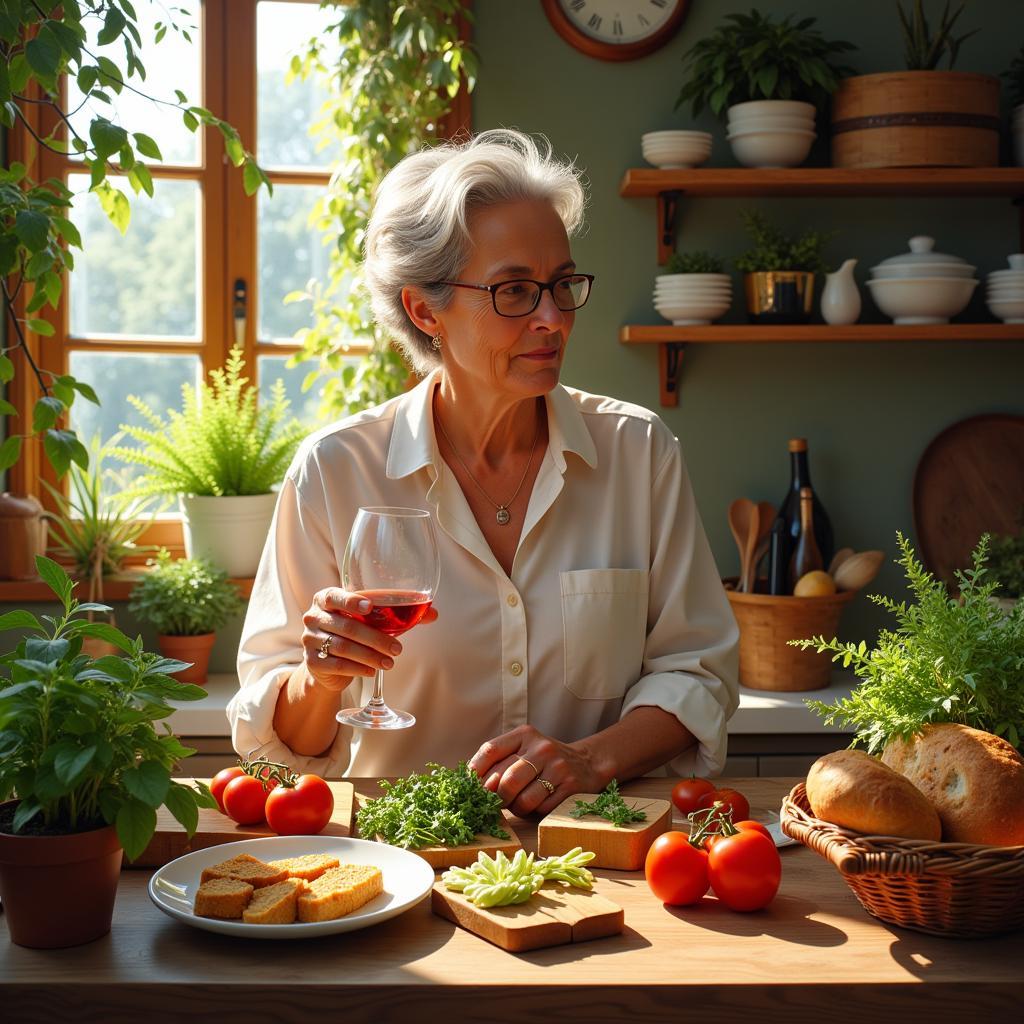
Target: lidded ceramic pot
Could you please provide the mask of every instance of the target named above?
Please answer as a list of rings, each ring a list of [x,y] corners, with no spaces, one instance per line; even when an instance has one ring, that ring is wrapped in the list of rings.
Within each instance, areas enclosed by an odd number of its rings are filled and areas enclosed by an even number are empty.
[[[0,496],[0,579],[15,580],[30,580],[38,578],[34,559],[37,554],[45,554],[47,534],[47,529],[42,506],[35,497],[28,495],[15,495],[4,491]]]
[[[976,268],[957,256],[934,251],[935,239],[929,236],[915,236],[909,240],[910,251],[883,260],[870,270],[875,279],[911,278],[971,278]]]

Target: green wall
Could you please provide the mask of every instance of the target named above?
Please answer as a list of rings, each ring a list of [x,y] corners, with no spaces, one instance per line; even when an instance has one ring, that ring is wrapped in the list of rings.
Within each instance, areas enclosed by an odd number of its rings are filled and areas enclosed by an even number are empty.
[[[739,495],[779,502],[788,484],[787,438],[808,437],[813,482],[830,513],[839,546],[896,550],[895,531],[912,532],[911,489],[915,464],[934,435],[962,418],[985,412],[1024,413],[1024,343],[696,345],[686,347],[679,407],[658,408],[657,346],[625,347],[617,341],[621,324],[664,324],[650,305],[656,266],[654,200],[620,198],[618,185],[626,168],[643,166],[640,137],[647,130],[697,128],[715,132],[711,165],[735,166],[721,125],[707,113],[695,122],[687,108],[673,109],[682,81],[681,54],[732,11],[748,11],[750,4],[695,0],[679,32],[660,52],[636,61],[612,64],[583,56],[555,34],[538,2],[476,0],[476,37],[482,69],[473,98],[473,130],[505,126],[547,134],[558,153],[574,158],[590,180],[588,226],[572,245],[579,268],[596,274],[595,293],[577,319],[563,374],[564,383],[638,403],[660,412],[681,441],[710,542],[724,576],[738,572],[738,556],[726,521],[727,504]],[[1006,265],[1005,256],[1020,249],[1017,212],[1005,199],[694,200],[682,202],[678,248],[711,249],[730,259],[746,246],[739,211],[756,206],[793,229],[818,228],[838,232],[826,253],[832,265],[855,256],[866,320],[881,321],[863,284],[873,264],[906,249],[912,234],[934,234],[938,249],[967,258],[981,274]],[[848,61],[861,73],[902,69],[902,50],[894,0],[861,0],[854,4],[761,0],[760,10],[817,17],[823,34],[859,45]],[[1024,4],[1017,0],[971,0],[961,18],[963,31],[980,25],[980,32],[964,44],[956,69],[997,74],[1005,70],[1024,39]],[[841,633],[851,638],[868,635],[888,618],[861,596],[847,609]],[[902,571],[888,563],[871,590],[901,592]],[[961,319],[991,320],[979,295]],[[827,150],[820,139],[810,162],[827,164]],[[744,321],[737,302],[727,320]]]

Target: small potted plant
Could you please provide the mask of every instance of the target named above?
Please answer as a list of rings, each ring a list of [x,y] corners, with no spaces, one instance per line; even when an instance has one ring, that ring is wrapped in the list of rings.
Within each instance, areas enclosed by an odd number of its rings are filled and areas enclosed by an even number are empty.
[[[655,277],[654,305],[659,314],[677,325],[707,324],[725,313],[731,304],[731,277],[724,272],[721,258],[705,251],[695,251],[687,253],[673,253],[666,264],[666,272]]]
[[[137,859],[154,835],[158,808],[164,805],[192,836],[196,828],[199,808],[216,806],[206,786],[186,786],[170,779],[175,764],[193,753],[168,732],[158,732],[155,725],[172,711],[171,701],[193,701],[207,696],[202,688],[178,684],[166,674],[183,666],[143,650],[141,639],[131,640],[113,627],[84,619],[89,607],[71,596],[75,584],[55,561],[39,556],[37,570],[62,605],[62,612],[41,621],[25,609],[0,615],[0,630],[17,629],[27,632],[14,649],[0,657],[0,802],[0,878],[0,896],[12,942],[42,948],[81,944],[108,933],[123,856]],[[116,645],[123,656],[92,659],[81,650],[84,637],[99,636]]]
[[[1009,68],[1003,76],[1007,81],[1009,89],[1009,98],[1012,109],[1011,124],[1014,163],[1019,166],[1024,166],[1024,43],[1013,60]]]
[[[966,4],[952,10],[947,0],[940,17],[929,21],[924,0],[914,0],[906,9],[896,0],[895,11],[903,35],[906,70],[844,78],[837,90],[832,103],[832,164],[848,168],[934,166],[996,166],[999,161],[999,78],[952,70],[964,42],[976,33],[977,29],[958,34],[957,25]],[[947,68],[938,70],[944,59]]]
[[[757,211],[742,213],[745,226],[753,241],[753,246],[734,260],[735,267],[745,274],[745,291],[749,320],[756,323],[794,324],[808,321],[813,308],[815,275],[826,271],[822,253],[825,245],[834,234],[810,230],[796,236],[786,234]]]
[[[209,659],[217,631],[233,616],[240,613],[244,604],[224,571],[216,568],[207,560],[185,559],[173,560],[164,548],[149,563],[150,569],[133,589],[128,609],[156,630],[158,645],[162,653],[181,662],[192,662],[191,666],[173,674],[184,683],[202,683],[206,681]]]
[[[243,376],[244,360],[238,348],[232,349],[225,368],[213,370],[197,390],[184,384],[181,411],[169,410],[166,420],[133,395],[128,400],[150,426],[122,425],[121,430],[142,447],[114,447],[111,452],[119,459],[143,467],[143,472],[130,489],[133,496],[177,495],[182,513],[186,556],[207,557],[233,577],[254,576],[276,504],[275,491],[307,430],[298,420],[288,418],[289,405],[281,380],[275,383],[270,401],[260,405],[257,387]]]
[[[815,17],[794,21],[791,15],[776,21],[754,9],[748,14],[728,14],[720,27],[708,37],[700,40],[682,56],[688,77],[676,102],[676,108],[689,101],[695,117],[706,107],[727,120],[729,142],[738,161],[748,167],[795,167],[806,159],[815,137],[816,111],[824,107],[842,77],[852,69],[832,63],[836,56],[856,48],[850,42],[826,40],[815,27]]]

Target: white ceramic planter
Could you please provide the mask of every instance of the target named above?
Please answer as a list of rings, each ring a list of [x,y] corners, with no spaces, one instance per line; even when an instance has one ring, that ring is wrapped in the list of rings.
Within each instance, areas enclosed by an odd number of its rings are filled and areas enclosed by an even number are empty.
[[[182,512],[185,550],[188,557],[207,558],[231,577],[251,577],[255,575],[273,516],[277,497],[275,493],[246,496],[213,496],[179,495],[179,506]]]
[[[787,117],[809,118],[813,123],[816,115],[816,109],[813,104],[800,101],[784,100],[759,100],[736,104],[728,108],[727,112],[730,120],[743,120],[758,117],[780,116]]]

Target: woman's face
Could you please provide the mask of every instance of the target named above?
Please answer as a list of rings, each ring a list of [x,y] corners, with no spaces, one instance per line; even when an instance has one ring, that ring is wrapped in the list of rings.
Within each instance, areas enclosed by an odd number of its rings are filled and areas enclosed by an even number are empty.
[[[550,290],[543,291],[538,306],[531,314],[509,318],[496,313],[490,292],[456,287],[451,304],[437,315],[444,341],[443,356],[445,369],[455,385],[462,381],[513,397],[534,397],[549,392],[558,382],[562,360],[575,314],[557,308]],[[471,242],[470,258],[458,281],[473,284],[494,284],[523,277],[546,283],[575,270],[564,225],[555,210],[546,202],[530,200],[505,203],[473,210],[468,219]]]

